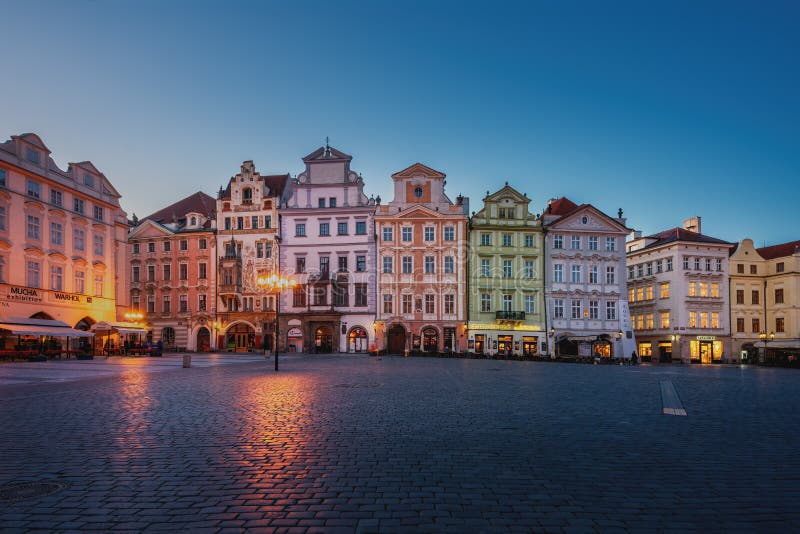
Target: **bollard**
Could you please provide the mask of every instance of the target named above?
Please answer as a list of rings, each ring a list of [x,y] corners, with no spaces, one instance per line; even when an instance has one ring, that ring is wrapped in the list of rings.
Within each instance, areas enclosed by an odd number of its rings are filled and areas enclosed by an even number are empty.
[[[404,354],[403,352],[404,357],[408,357],[409,355],[409,349],[404,349]]]
[[[183,357],[183,368],[190,368],[191,364],[191,354],[184,354]]]

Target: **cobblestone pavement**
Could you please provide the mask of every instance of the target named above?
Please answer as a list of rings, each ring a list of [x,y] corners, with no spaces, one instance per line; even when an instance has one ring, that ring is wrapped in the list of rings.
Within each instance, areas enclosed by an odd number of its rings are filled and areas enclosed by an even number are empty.
[[[240,531],[247,528],[285,532],[614,532],[673,532],[800,531],[800,412],[797,408],[798,371],[728,366],[624,367],[528,362],[344,356],[294,356],[283,359],[281,373],[274,373],[271,361],[124,374],[93,380],[0,386],[0,485],[24,481],[58,481],[69,485],[50,496],[0,503],[0,530]],[[660,381],[672,382],[689,416],[662,415]]]

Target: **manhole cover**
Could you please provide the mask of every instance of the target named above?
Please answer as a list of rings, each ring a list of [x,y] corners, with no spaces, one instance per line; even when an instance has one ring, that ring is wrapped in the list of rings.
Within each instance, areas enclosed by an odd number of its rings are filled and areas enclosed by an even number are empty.
[[[67,484],[60,482],[22,482],[20,483],[13,483],[0,487],[0,501],[7,502],[38,498],[44,497],[55,493],[67,487]]]

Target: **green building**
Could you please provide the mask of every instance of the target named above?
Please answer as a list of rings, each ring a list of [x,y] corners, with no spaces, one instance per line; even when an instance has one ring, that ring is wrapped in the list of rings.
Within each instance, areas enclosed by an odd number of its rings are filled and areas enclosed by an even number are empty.
[[[484,207],[470,221],[468,335],[468,351],[486,355],[530,356],[547,352],[544,295],[543,265],[544,257],[542,225],[539,216],[529,211],[530,199],[506,184],[503,188],[483,199]]]

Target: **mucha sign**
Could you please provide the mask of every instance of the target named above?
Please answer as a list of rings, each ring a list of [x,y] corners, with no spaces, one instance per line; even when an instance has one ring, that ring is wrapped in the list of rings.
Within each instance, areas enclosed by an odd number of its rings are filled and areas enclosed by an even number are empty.
[[[4,290],[0,290],[0,300],[19,302],[40,303],[45,301],[49,302],[58,303],[92,304],[92,297],[84,295],[74,294],[64,292],[44,290],[40,288],[34,288],[22,286],[8,286]]]

